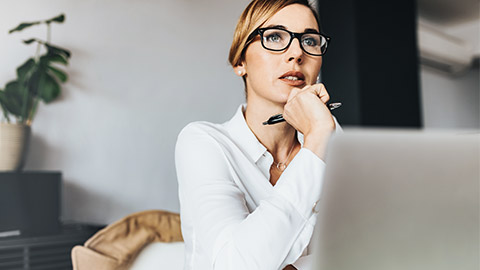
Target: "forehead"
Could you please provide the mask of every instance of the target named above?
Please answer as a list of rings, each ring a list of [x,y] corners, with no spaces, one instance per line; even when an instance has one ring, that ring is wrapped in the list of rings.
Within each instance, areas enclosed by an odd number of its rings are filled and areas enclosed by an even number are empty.
[[[315,17],[312,11],[306,6],[299,4],[294,4],[286,6],[273,15],[270,19],[266,21],[263,27],[267,27],[273,25],[281,25],[285,26],[288,30],[296,32],[302,32],[308,28],[319,30],[317,22]]]

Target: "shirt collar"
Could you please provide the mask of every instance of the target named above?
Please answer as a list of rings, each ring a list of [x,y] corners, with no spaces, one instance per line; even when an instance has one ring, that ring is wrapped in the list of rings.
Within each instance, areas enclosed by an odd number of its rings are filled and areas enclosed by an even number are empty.
[[[246,108],[246,104],[244,103],[239,106],[235,114],[229,121],[224,124],[226,129],[232,138],[239,147],[256,163],[263,155],[267,150],[258,140],[252,131],[247,124],[244,116],[244,112]],[[297,132],[297,137],[303,148],[303,135],[299,132]]]

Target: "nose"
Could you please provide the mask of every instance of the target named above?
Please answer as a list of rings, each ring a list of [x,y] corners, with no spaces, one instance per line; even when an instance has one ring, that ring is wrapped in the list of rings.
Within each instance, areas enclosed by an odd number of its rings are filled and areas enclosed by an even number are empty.
[[[296,61],[299,65],[300,64],[303,62],[303,50],[301,49],[300,42],[298,39],[299,38],[294,38],[291,43],[286,52],[285,53],[286,58],[286,62]]]

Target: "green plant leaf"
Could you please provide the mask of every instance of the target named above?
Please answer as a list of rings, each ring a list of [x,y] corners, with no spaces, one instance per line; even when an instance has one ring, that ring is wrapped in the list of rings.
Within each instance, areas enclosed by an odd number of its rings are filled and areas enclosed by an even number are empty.
[[[63,71],[51,66],[48,66],[48,68],[55,77],[59,80],[64,83],[67,81],[68,77],[68,75]]]
[[[14,33],[12,32],[20,31],[24,29],[40,23],[38,20],[37,22],[33,22],[23,23],[19,24],[16,28],[9,30],[9,34]]]
[[[39,63],[41,64],[37,65],[35,70],[33,70],[27,82],[27,87],[29,94],[33,97],[37,97],[39,96],[40,86],[40,82],[44,73],[46,73],[46,64]]]
[[[7,83],[5,87],[3,98],[3,102],[2,102],[6,109],[12,114],[16,116],[21,116],[22,110],[22,94],[19,89],[19,83],[16,81],[12,81],[8,83]]]
[[[65,19],[65,15],[63,14],[61,14],[55,17],[45,21],[47,23],[55,22],[59,23],[63,23]]]
[[[40,58],[40,61],[47,64],[51,62],[55,62],[60,63],[65,65],[69,64],[68,63],[64,56],[63,56],[56,54],[53,54],[49,55],[45,55]]]
[[[0,106],[2,110],[4,117],[7,121],[7,122],[11,122],[10,121],[8,114],[9,116],[9,113],[5,105],[7,101],[6,100],[5,93],[0,88]]]
[[[47,54],[52,55],[61,55],[68,59],[71,55],[70,51],[66,50],[66,49],[51,45],[52,44],[45,43],[45,47],[46,46],[48,51]]]
[[[33,104],[33,100],[32,95],[29,90],[26,86],[17,81],[11,81],[5,86],[6,106],[7,110],[23,121],[26,117],[31,109]]]
[[[35,62],[33,58],[30,58],[23,64],[19,67],[17,68],[17,72],[18,80],[21,81],[26,81],[28,73],[32,71],[35,67]]]
[[[23,43],[27,44],[31,44],[33,42],[37,41],[37,39],[33,38],[32,39],[24,40]]]
[[[40,98],[46,103],[48,103],[52,101],[58,97],[60,93],[60,86],[55,80],[52,76],[47,73],[42,73],[40,78],[38,87],[39,89],[39,98]]]
[[[18,81],[11,81],[7,83],[5,87],[5,92],[8,97],[15,97],[16,99],[17,95],[19,97],[21,96],[21,92],[19,90],[19,85]]]

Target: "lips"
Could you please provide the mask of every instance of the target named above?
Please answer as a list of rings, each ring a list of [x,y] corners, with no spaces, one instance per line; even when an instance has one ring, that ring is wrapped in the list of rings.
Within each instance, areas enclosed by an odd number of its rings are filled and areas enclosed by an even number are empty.
[[[304,74],[298,71],[289,71],[279,77],[279,79],[288,84],[292,86],[300,86],[304,84],[305,84],[305,78]]]

